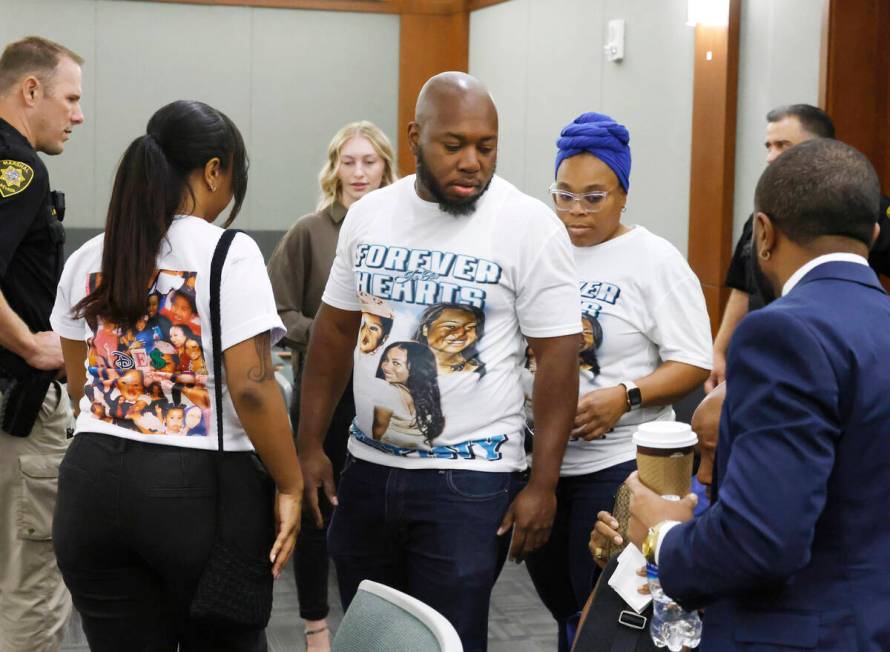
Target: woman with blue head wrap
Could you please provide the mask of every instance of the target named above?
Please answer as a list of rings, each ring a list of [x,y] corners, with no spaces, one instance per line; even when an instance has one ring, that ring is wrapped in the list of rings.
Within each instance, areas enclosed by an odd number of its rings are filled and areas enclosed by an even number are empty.
[[[674,420],[671,404],[696,388],[707,379],[712,359],[710,327],[700,283],[679,251],[671,243],[642,227],[622,223],[630,185],[631,158],[628,129],[605,114],[584,113],[563,129],[557,142],[555,180],[550,189],[554,206],[571,239],[581,292],[581,311],[586,338],[579,355],[579,400],[575,421],[563,462],[557,492],[557,514],[548,544],[528,556],[527,566],[540,596],[559,624],[559,650],[569,650],[568,624],[585,603],[609,552],[596,547],[588,552],[588,542],[599,511],[610,510],[618,487],[635,468],[635,447],[631,437],[640,424],[656,420]]]
[[[557,142],[558,150],[555,169],[556,180],[550,189],[558,214],[566,225],[573,243],[577,246],[594,246],[627,232],[628,228],[621,224],[620,218],[625,206],[630,183],[631,159],[628,129],[608,116],[598,113],[584,113],[563,129]]]

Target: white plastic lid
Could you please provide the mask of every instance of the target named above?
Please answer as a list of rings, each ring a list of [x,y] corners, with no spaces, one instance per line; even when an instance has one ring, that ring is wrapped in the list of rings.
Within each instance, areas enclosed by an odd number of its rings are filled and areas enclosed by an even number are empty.
[[[674,421],[653,421],[639,425],[633,436],[634,445],[651,448],[662,449],[669,449],[682,448],[694,445],[698,442],[697,436],[692,430],[690,424]]]

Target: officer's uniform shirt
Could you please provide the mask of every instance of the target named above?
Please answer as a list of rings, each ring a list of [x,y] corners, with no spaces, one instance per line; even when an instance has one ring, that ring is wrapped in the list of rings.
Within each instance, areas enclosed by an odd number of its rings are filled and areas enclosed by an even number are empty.
[[[749,295],[748,312],[759,309],[776,298],[764,280],[757,282],[759,271],[754,263],[754,255],[752,248],[753,214],[745,223],[742,234],[736,244],[725,281],[727,287],[745,292]],[[877,222],[880,227],[880,234],[869,254],[868,263],[876,273],[890,276],[890,198],[882,196]]]
[[[739,290],[749,295],[748,312],[761,308],[775,297],[771,296],[763,297],[764,292],[768,292],[768,288],[762,288],[756,281],[756,275],[758,271],[754,264],[752,249],[753,215],[748,218],[744,225],[742,234],[736,244],[726,277],[725,284],[729,288]]]
[[[53,306],[62,265],[64,231],[52,199],[46,167],[25,137],[5,121],[0,118],[0,288],[11,307],[34,332],[50,330],[49,317]]]

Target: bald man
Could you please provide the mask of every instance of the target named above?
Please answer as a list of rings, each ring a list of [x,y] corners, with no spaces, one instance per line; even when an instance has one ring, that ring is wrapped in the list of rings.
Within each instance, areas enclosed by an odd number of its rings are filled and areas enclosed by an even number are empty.
[[[552,211],[495,175],[499,119],[491,97],[479,81],[463,73],[444,73],[431,78],[422,89],[407,134],[418,172],[366,196],[351,207],[340,233],[337,254],[312,333],[303,379],[298,442],[306,486],[306,504],[321,525],[317,494],[321,488],[336,507],[329,529],[330,554],[335,561],[343,606],[347,608],[361,580],[370,579],[401,589],[431,605],[451,621],[468,652],[486,650],[489,595],[508,552],[517,562],[546,541],[555,512],[555,486],[578,395],[576,361],[580,340],[579,292],[568,237]],[[335,497],[330,464],[321,447],[331,413],[353,367],[356,417],[350,430],[349,454]],[[523,402],[519,372],[526,338],[538,362],[534,393],[536,428],[533,473],[526,479]],[[386,345],[369,352],[355,349],[362,314],[384,309],[394,318]]]

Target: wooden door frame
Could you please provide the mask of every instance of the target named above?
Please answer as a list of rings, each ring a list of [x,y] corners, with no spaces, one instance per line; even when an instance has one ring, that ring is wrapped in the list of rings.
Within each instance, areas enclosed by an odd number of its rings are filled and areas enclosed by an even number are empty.
[[[739,46],[741,0],[730,0],[727,26],[696,26],[695,31],[691,152],[688,245],[688,261],[701,282],[711,322],[712,332],[717,332],[729,292],[723,282],[732,254]]]

